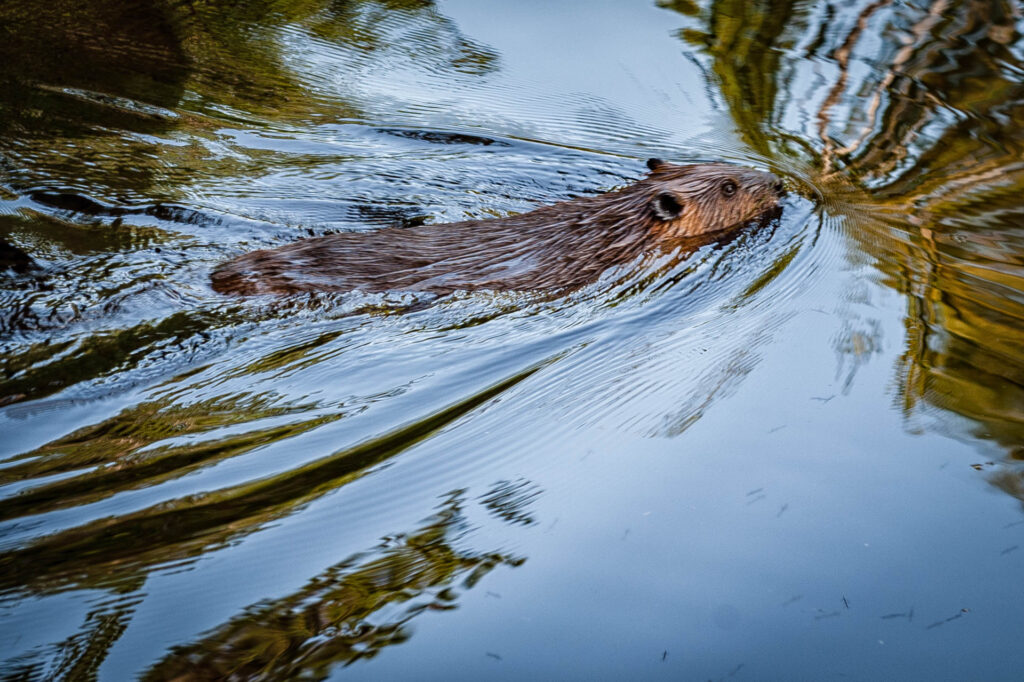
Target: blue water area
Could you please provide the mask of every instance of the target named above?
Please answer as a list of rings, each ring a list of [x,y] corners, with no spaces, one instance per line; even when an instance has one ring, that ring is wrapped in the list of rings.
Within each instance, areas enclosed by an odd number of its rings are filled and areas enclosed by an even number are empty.
[[[0,4],[0,678],[24,680],[417,679],[1014,680],[1024,666],[1024,182],[1024,16],[1013,1],[657,0],[475,3],[462,0],[77,0]],[[647,176],[651,156],[682,165],[718,162],[775,173],[785,184],[781,213],[700,242],[653,250],[567,289],[486,287],[446,294],[395,289],[233,297],[213,290],[210,274],[239,255],[324,235],[413,229],[508,216],[629,186]]]

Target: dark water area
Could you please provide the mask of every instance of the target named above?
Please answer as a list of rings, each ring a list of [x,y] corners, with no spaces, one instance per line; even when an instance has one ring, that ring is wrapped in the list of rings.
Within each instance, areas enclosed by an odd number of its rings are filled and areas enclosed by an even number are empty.
[[[462,0],[78,0],[5,0],[0,18],[0,678],[24,680],[407,679],[1020,679],[1024,660],[1024,151],[1024,17],[1018,3],[768,0],[474,3]],[[226,259],[308,236],[504,216],[626,185],[644,176],[649,156],[677,162],[722,161],[776,172],[790,188],[779,219],[693,251],[649,258],[572,292],[349,293],[237,299],[213,292],[209,274]]]

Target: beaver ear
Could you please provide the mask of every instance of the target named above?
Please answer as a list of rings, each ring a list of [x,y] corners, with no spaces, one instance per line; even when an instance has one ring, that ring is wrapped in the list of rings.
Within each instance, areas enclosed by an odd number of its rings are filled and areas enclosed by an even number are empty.
[[[663,192],[657,195],[652,202],[652,208],[655,215],[662,220],[667,221],[676,219],[684,212],[684,207],[673,193]]]
[[[661,159],[655,158],[649,158],[646,163],[647,166],[650,171],[656,171],[660,167],[666,165],[666,162]]]

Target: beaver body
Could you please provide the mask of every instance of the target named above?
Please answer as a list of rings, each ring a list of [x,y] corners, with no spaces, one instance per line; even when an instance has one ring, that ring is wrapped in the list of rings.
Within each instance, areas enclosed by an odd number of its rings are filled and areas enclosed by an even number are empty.
[[[647,163],[652,173],[635,184],[597,196],[573,199],[504,218],[378,230],[366,233],[338,233],[245,254],[219,266],[212,275],[212,286],[218,292],[237,295],[284,294],[319,291],[422,291],[444,294],[459,290],[501,290],[574,289],[596,280],[609,267],[626,263],[643,253],[710,235],[722,235],[777,212],[783,191],[781,180],[769,173],[724,164],[672,165],[653,158]]]

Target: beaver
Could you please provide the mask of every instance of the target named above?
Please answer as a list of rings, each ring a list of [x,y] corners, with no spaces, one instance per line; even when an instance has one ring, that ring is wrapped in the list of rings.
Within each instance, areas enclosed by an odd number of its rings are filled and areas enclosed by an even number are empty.
[[[369,232],[346,232],[306,239],[284,246],[247,253],[218,266],[212,275],[212,287],[220,293],[237,295],[282,294],[321,291],[413,291],[446,294],[459,290],[572,290],[595,281],[608,267],[625,264],[643,253],[660,248],[674,248],[690,239],[733,232],[741,226],[776,215],[784,192],[782,180],[770,173],[721,163],[677,165],[652,158],[646,163],[651,173],[634,184],[599,195],[572,199],[509,217],[413,227],[391,227]]]

